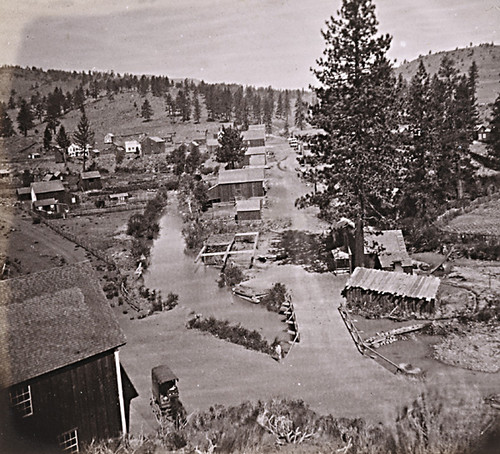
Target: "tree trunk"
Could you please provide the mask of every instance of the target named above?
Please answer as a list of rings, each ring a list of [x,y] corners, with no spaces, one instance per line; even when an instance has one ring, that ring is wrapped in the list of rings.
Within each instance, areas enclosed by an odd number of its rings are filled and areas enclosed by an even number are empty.
[[[356,220],[354,243],[355,241],[354,250],[354,262],[353,264],[354,268],[359,267],[364,267],[364,230],[363,220],[361,217]]]

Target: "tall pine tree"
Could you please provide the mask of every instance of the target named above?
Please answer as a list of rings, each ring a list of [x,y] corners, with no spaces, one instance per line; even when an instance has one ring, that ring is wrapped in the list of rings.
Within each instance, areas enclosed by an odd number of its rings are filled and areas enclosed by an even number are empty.
[[[20,103],[20,109],[17,116],[17,120],[19,129],[24,135],[26,137],[29,130],[34,127],[33,120],[33,115],[31,111],[30,107],[26,101],[26,100],[22,99]]]
[[[83,110],[82,115],[79,122],[77,126],[77,130],[74,132],[73,136],[75,144],[79,146],[83,151],[83,171],[87,170],[86,169],[86,162],[88,150],[94,145],[94,133],[91,128],[90,124],[86,115],[85,110]]]
[[[384,213],[391,210],[399,170],[394,133],[397,128],[394,105],[395,99],[395,81],[391,66],[386,56],[392,38],[388,35],[379,36],[375,8],[371,0],[343,0],[341,8],[336,17],[331,17],[323,34],[326,44],[323,57],[317,61],[319,68],[313,72],[321,85],[314,90],[319,101],[312,110],[312,124],[327,131],[325,136],[319,135],[311,141],[311,153],[310,165],[318,169],[317,175],[323,188],[298,200],[299,206],[310,205],[318,206],[323,217],[332,221],[344,215],[356,221],[354,266],[362,266],[364,262],[363,241],[365,219],[371,218],[375,220],[385,217]]]

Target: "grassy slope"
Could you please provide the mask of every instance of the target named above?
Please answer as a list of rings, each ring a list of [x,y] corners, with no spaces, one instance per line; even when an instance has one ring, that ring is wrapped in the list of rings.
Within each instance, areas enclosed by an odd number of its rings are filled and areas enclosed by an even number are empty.
[[[500,46],[480,45],[480,46],[458,49],[451,51],[434,53],[429,55],[421,56],[415,60],[408,62],[403,62],[396,70],[397,74],[402,74],[408,81],[415,74],[422,59],[428,72],[432,74],[437,72],[442,59],[446,54],[455,61],[457,69],[462,73],[466,73],[474,60],[479,68],[479,80],[477,93],[478,101],[482,115],[486,114],[488,104],[493,102],[500,91]]]

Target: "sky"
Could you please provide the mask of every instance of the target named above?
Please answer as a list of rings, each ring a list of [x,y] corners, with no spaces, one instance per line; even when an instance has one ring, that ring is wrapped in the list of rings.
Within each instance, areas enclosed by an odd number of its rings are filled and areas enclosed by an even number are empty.
[[[146,74],[160,74],[175,78],[193,78],[213,82],[222,82],[281,88],[307,88],[315,79],[310,69],[322,54],[324,43],[320,30],[325,27],[325,21],[339,9],[341,0],[22,0],[0,0],[0,63],[70,70],[97,70]],[[432,51],[449,50],[474,44],[500,42],[497,30],[500,23],[500,0],[375,0],[379,31],[393,35],[393,43],[389,55],[397,64],[405,59],[410,60]]]

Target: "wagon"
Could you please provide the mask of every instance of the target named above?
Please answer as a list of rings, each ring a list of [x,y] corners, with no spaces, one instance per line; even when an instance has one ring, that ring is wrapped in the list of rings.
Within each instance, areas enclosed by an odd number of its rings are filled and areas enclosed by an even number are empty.
[[[160,365],[152,368],[152,393],[154,402],[158,405],[161,412],[166,413],[170,409],[171,399],[180,397],[177,385],[178,381],[178,377],[174,374],[168,366],[164,365]]]

